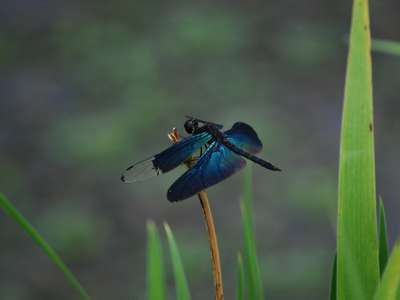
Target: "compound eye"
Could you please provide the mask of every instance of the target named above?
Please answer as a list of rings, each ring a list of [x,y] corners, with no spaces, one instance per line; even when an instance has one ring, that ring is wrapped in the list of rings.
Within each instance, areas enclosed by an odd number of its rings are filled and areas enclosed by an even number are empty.
[[[191,120],[189,120],[185,122],[184,127],[187,133],[189,134],[193,133],[194,129],[194,125],[195,126],[193,121]]]

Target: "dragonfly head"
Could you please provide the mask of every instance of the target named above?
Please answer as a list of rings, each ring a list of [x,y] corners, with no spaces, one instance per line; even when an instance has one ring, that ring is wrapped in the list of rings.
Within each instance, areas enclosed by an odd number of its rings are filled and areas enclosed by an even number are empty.
[[[199,126],[199,124],[197,120],[192,118],[190,119],[188,119],[184,124],[185,131],[189,134],[192,134],[196,132]]]
[[[212,122],[206,121],[190,116],[186,116],[187,120],[188,119],[185,123],[185,129],[187,133],[191,134],[196,133],[196,130],[200,128],[199,124],[206,125],[213,125],[217,127],[218,129],[222,129],[223,127],[223,125],[217,124]],[[193,128],[192,132],[188,130],[192,130],[191,129]]]

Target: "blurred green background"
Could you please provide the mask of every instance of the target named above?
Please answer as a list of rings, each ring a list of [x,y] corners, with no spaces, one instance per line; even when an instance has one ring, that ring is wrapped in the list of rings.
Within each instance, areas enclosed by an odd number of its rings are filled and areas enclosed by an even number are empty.
[[[132,162],[156,153],[169,145],[166,133],[175,125],[181,132],[185,114],[224,124],[228,129],[236,120],[245,121],[255,128],[265,145],[261,156],[281,167],[285,172],[276,174],[254,166],[255,216],[258,247],[267,297],[271,299],[327,299],[332,259],[335,247],[335,232],[338,146],[347,47],[346,42],[350,21],[351,1],[159,1],[123,1],[7,0],[0,5],[0,190],[8,196],[55,247],[77,275],[94,299],[145,299],[145,279],[146,219],[169,222],[177,237],[194,299],[211,299],[213,294],[208,244],[199,204],[195,197],[176,204],[167,203],[166,192],[170,184],[184,171],[183,167],[161,177],[137,184],[125,185],[119,181],[120,172]],[[398,182],[400,178],[399,112],[400,58],[374,54],[374,73],[378,194],[383,196],[386,204],[391,242],[400,234]],[[0,299],[74,299],[76,295],[59,271],[17,226],[0,211]],[[243,174],[239,174],[208,190],[219,236],[226,299],[234,299],[236,254],[242,245],[239,205]],[[390,0],[371,2],[372,30],[374,37],[400,40],[400,1]],[[173,280],[168,291],[173,295]]]

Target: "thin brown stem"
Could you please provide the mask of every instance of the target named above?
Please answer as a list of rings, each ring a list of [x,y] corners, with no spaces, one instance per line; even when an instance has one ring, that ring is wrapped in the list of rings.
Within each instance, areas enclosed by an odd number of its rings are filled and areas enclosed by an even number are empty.
[[[223,300],[224,298],[222,280],[222,275],[220,258],[218,244],[217,236],[213,219],[213,217],[207,194],[204,190],[198,193],[198,197],[200,201],[202,208],[205,221],[207,229],[211,255],[215,289],[215,300]]]
[[[198,193],[198,197],[201,205],[206,226],[207,230],[210,248],[212,265],[212,269],[214,281],[215,291],[215,300],[223,300],[224,298],[221,266],[218,243],[213,217],[207,194],[204,190]],[[175,127],[168,135],[168,136],[173,143],[179,142],[180,137]],[[196,159],[192,157],[185,162],[189,169],[196,163]]]

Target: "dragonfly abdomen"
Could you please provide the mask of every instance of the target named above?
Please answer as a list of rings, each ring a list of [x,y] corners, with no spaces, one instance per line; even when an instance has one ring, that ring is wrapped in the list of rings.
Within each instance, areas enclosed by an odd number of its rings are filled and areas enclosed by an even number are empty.
[[[258,157],[243,150],[227,140],[228,139],[224,139],[220,142],[223,144],[233,152],[250,160],[270,170],[275,171],[281,171],[281,170],[270,163]]]

